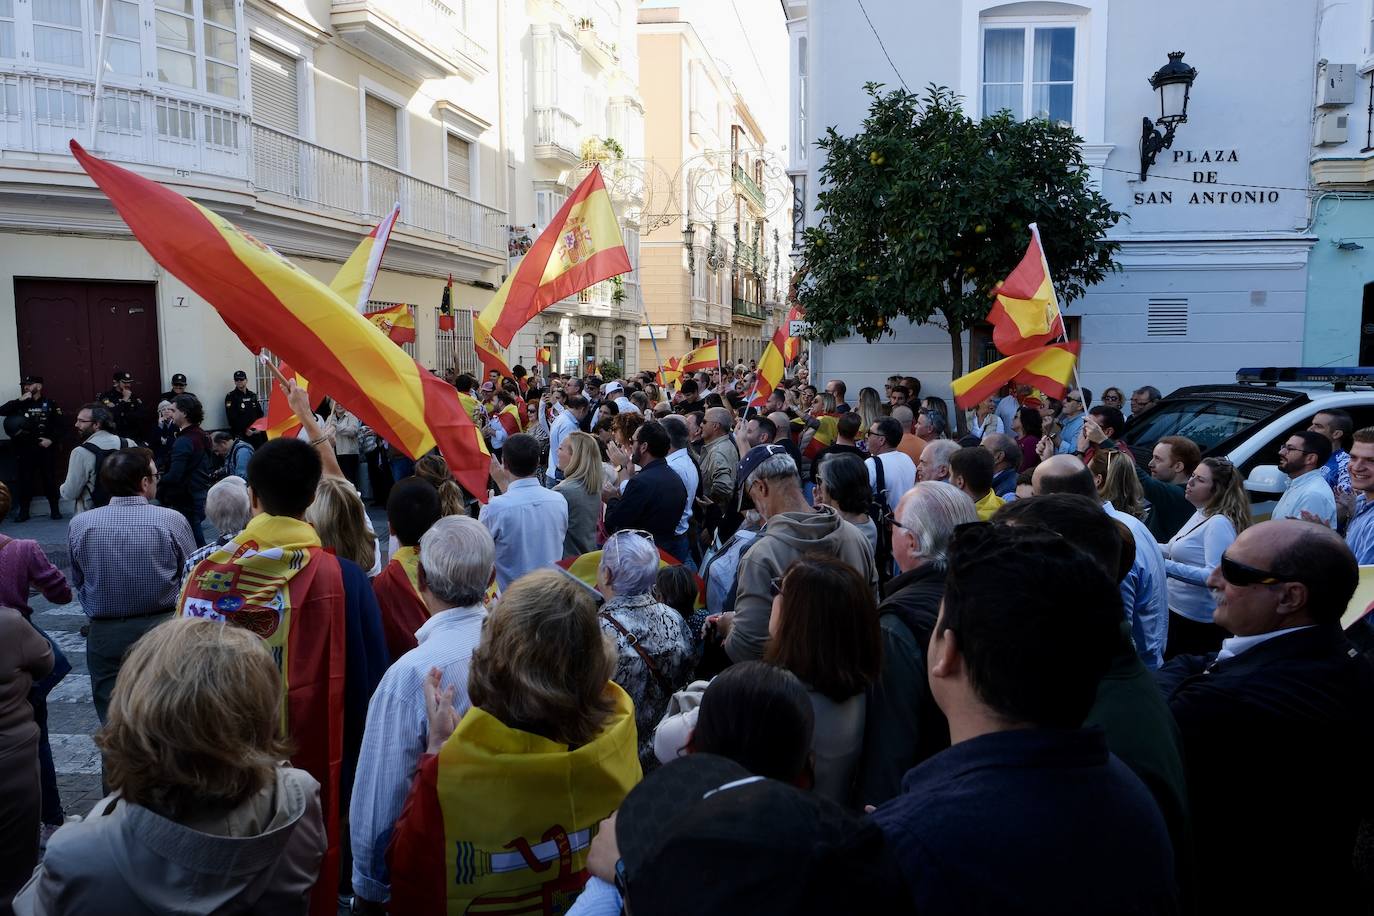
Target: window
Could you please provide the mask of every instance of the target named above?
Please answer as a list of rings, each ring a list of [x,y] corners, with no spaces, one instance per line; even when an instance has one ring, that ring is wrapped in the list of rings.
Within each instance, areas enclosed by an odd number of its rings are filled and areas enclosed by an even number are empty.
[[[1073,25],[1036,25],[1012,26],[999,23],[983,28],[982,113],[986,115],[1007,109],[1019,120],[1034,117],[1072,124],[1074,116],[1074,92],[1076,31]]]
[[[450,132],[446,134],[447,152],[447,179],[449,188],[464,196],[471,196],[471,156],[472,146],[471,142]]]
[[[626,337],[617,335],[614,340],[613,360],[620,371],[622,378],[626,373]]]
[[[597,339],[595,334],[589,333],[583,334],[583,364],[594,363],[597,355]]]
[[[258,41],[250,41],[250,71],[252,94],[252,115],[254,120],[273,129],[293,135],[299,134],[300,126],[298,71],[297,60],[289,55]]]
[[[106,40],[103,62],[105,73],[137,78],[142,74],[142,58],[140,12],[138,3],[130,0],[110,0],[105,20]]]
[[[156,0],[154,20],[157,71],[159,81],[234,99],[239,98],[236,14],[234,0]]]
[[[583,102],[581,83],[581,49],[560,31],[552,30],[547,26],[535,26],[533,30],[534,62],[536,75],[534,101],[535,107],[560,109],[580,122]]]
[[[807,54],[808,42],[806,36],[798,38],[797,52],[798,68],[797,93],[797,133],[795,144],[797,161],[805,162],[808,147],[807,122],[807,97],[808,67]]]
[[[394,168],[399,168],[399,108],[369,93],[365,97],[366,159]]]
[[[549,225],[567,200],[567,195],[558,191],[548,190],[537,190],[535,195],[536,199],[536,220],[535,225],[541,229]]]
[[[562,366],[561,353],[561,336],[556,332],[547,332],[543,338],[543,344],[550,351],[549,365],[551,371],[559,371],[559,367]]]
[[[33,22],[33,51],[35,62],[81,69],[84,65],[83,6],[81,0],[33,0],[32,12]]]
[[[15,12],[14,8],[15,0],[0,0],[0,58],[17,58],[17,52]]]

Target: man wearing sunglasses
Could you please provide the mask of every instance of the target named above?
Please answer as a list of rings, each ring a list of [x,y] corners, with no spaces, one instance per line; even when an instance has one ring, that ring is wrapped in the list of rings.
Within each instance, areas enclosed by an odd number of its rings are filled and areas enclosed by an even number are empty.
[[[1272,519],[1305,519],[1321,522],[1331,528],[1336,528],[1336,505],[1334,495],[1321,470],[1331,456],[1332,442],[1321,433],[1305,430],[1293,434],[1280,446],[1278,467],[1291,479],[1287,489],[1272,512]]]
[[[1366,778],[1342,779],[1342,774],[1367,774],[1374,766],[1374,670],[1343,636],[1340,619],[1358,583],[1358,568],[1348,547],[1332,529],[1288,519],[1261,523],[1240,533],[1207,581],[1217,598],[1214,622],[1232,634],[1215,655],[1175,657],[1156,674],[1183,736],[1198,867],[1198,912],[1364,912],[1368,891],[1351,864],[1359,825],[1374,812],[1374,789]]]

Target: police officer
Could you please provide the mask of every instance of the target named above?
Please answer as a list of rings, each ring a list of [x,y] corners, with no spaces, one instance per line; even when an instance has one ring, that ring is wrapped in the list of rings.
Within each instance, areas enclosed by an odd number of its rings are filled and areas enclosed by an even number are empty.
[[[170,403],[174,401],[176,396],[183,394],[190,394],[195,397],[194,393],[187,391],[187,376],[181,373],[177,373],[172,376],[170,384],[170,390],[161,393],[159,397],[159,402],[164,401]]]
[[[236,438],[248,439],[247,429],[252,423],[264,415],[262,407],[256,393],[247,387],[247,375],[242,369],[233,373],[235,387],[225,395],[225,410],[230,430]]]
[[[18,512],[16,520],[21,522],[30,519],[30,505],[33,495],[32,483],[34,476],[38,477],[50,506],[52,520],[64,518],[60,513],[55,461],[61,432],[62,413],[56,403],[42,395],[42,377],[29,375],[22,378],[21,396],[0,406],[0,416],[5,416],[4,429],[15,444],[18,478],[16,485]]]
[[[148,440],[149,417],[145,413],[143,402],[132,392],[133,376],[126,371],[116,369],[112,376],[113,384],[110,389],[98,395],[97,399],[112,412],[115,420],[117,435],[142,443]]]

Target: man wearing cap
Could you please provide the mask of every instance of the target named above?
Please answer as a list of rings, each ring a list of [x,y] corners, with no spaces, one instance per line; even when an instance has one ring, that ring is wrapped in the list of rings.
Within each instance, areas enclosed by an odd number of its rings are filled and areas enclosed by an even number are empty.
[[[141,443],[149,439],[149,418],[145,415],[143,401],[132,393],[133,377],[129,372],[122,370],[115,370],[112,377],[112,387],[96,397],[114,416],[117,436],[133,439]]]
[[[187,376],[181,373],[177,373],[172,376],[169,390],[162,393],[159,397],[159,401],[173,402],[176,396],[183,394],[190,394],[195,397],[194,393],[187,391]]]
[[[62,413],[56,403],[42,394],[43,380],[41,376],[27,375],[21,381],[21,396],[0,406],[0,415],[5,417],[5,431],[15,444],[18,477],[15,495],[18,508],[17,521],[27,521],[30,516],[30,505],[33,495],[33,477],[37,476],[49,503],[52,519],[61,519],[55,464],[57,441],[61,435]]]
[[[225,397],[225,410],[230,430],[236,438],[246,438],[248,427],[264,415],[263,410],[257,394],[247,387],[247,374],[242,370],[238,370],[233,373],[234,387]]]

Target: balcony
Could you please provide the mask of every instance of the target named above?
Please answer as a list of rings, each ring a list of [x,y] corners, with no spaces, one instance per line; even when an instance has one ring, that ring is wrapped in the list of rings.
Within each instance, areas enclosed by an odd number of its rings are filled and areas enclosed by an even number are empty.
[[[741,268],[756,275],[760,275],[765,269],[757,251],[751,244],[742,241],[737,244],[736,249],[738,261]]]
[[[554,107],[540,107],[535,109],[535,141],[534,152],[535,158],[569,166],[580,163],[580,122],[564,110]]]
[[[768,316],[767,310],[760,304],[742,298],[734,297],[732,305],[732,316],[763,322]]]
[[[765,209],[765,197],[763,192],[746,170],[737,163],[733,163],[733,182],[735,190],[747,201],[757,214],[762,214]]]
[[[406,75],[418,80],[460,76],[474,78],[487,72],[488,51],[468,34],[464,16],[441,0],[332,0],[330,21],[339,38]]]
[[[614,69],[619,60],[616,44],[607,41],[598,35],[595,27],[579,27],[577,31],[577,40],[584,53],[602,68],[606,70]]]

